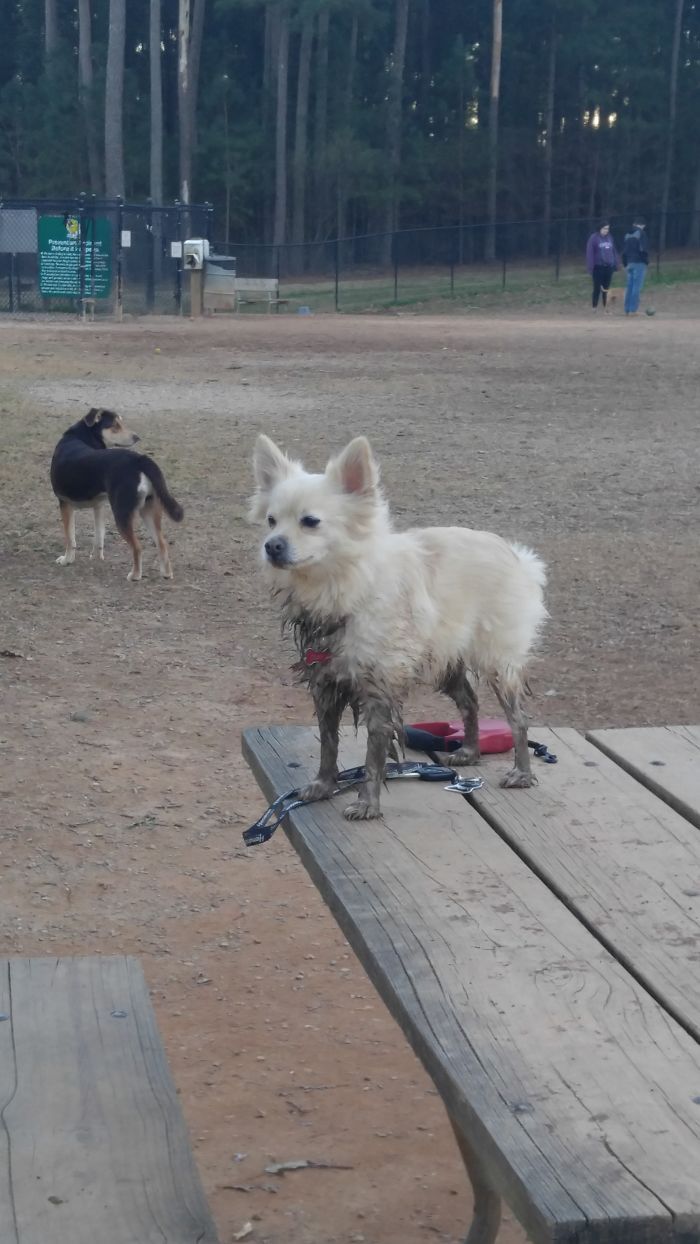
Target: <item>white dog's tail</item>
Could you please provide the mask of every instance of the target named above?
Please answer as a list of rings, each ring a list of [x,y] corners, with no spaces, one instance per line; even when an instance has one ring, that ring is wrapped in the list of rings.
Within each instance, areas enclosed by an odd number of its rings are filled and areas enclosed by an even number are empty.
[[[515,543],[511,543],[511,547],[518,558],[529,577],[543,590],[547,580],[547,574],[545,564],[535,552],[525,546]]]

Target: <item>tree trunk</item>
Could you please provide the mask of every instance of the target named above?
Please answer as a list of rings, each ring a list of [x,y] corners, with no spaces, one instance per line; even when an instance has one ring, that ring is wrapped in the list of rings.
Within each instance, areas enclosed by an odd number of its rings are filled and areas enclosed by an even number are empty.
[[[105,96],[105,188],[108,199],[125,195],[123,144],[123,97],[126,21],[125,0],[109,0],[109,22]]]
[[[319,12],[318,21],[316,63],[316,91],[314,137],[314,182],[316,206],[316,239],[321,240],[326,236],[328,225],[328,189],[326,171],[326,158],[328,118],[328,58],[329,36],[329,9],[325,8]]]
[[[232,177],[230,143],[229,109],[228,92],[228,79],[224,90],[223,105],[223,114],[225,161],[225,213],[224,236],[227,247],[230,242],[231,198],[231,189]]]
[[[56,53],[58,46],[58,31],[57,8],[57,0],[45,0],[44,7],[44,41],[45,61],[47,68]]]
[[[391,236],[397,228],[398,220],[398,177],[400,172],[403,86],[408,20],[409,0],[396,0],[396,11],[395,30],[390,80],[388,90],[388,104],[386,134],[386,159],[388,176],[387,197],[384,222],[385,228],[384,259],[385,263],[389,260],[391,249]]]
[[[500,82],[501,70],[503,0],[493,0],[492,19],[492,47],[490,89],[489,128],[488,219],[488,226],[485,249],[485,257],[489,262],[496,259],[496,227],[498,176]]]
[[[343,103],[343,116],[347,133],[351,134],[351,124],[350,120],[352,109],[354,90],[354,78],[356,66],[359,31],[359,18],[356,12],[352,15],[352,20]],[[338,170],[336,194],[336,238],[344,238],[347,233],[347,187],[346,172],[341,163]]]
[[[305,203],[308,139],[308,109],[311,57],[313,41],[313,17],[309,14],[304,20],[301,32],[297,89],[293,181],[293,208],[292,241],[298,244],[305,242]],[[303,256],[300,250],[296,256],[298,271],[303,270]]]
[[[583,187],[587,158],[588,146],[586,128],[584,121],[584,115],[586,110],[587,88],[583,64],[578,66],[578,107],[576,140],[573,144],[573,134],[569,139],[573,159],[572,194],[572,208],[570,205],[569,214],[578,220],[582,213],[583,195]]]
[[[94,114],[94,87],[92,53],[91,23],[90,0],[79,0],[78,5],[79,27],[79,93],[84,125],[87,151],[90,188],[93,194],[99,194],[101,189],[100,165]]]
[[[592,136],[594,141],[593,158],[593,166],[590,178],[590,190],[588,206],[588,216],[592,228],[596,217],[600,214],[597,209],[598,184],[600,167],[600,149],[599,134],[595,131]]]
[[[684,0],[676,0],[676,9],[673,36],[670,72],[669,95],[669,106],[666,145],[666,155],[660,215],[659,242],[659,251],[663,252],[666,246],[667,228],[667,221],[673,165],[675,138],[677,103],[678,69]]]
[[[206,0],[194,0],[194,8],[191,33],[189,63],[189,110],[190,116],[189,125],[190,159],[191,165],[190,176],[196,163],[197,145],[197,124],[198,90],[206,4]]]
[[[458,95],[458,111],[457,156],[458,178],[458,236],[457,259],[460,265],[464,263],[464,223],[465,173],[464,144],[466,119],[465,78],[465,49],[461,35],[458,43],[460,67]]]
[[[428,117],[430,108],[432,67],[431,22],[431,0],[422,0],[421,21],[421,28],[420,37],[421,41],[420,56],[421,60],[420,79],[420,106],[424,124]]]
[[[150,0],[149,47],[150,73],[150,196],[154,204],[163,204],[163,109],[162,86],[162,57],[161,0]]]
[[[271,96],[273,87],[276,37],[275,29],[277,14],[277,10],[270,4],[266,4],[265,9],[264,41],[263,78],[263,91]]]
[[[289,20],[286,8],[280,12],[277,46],[276,79],[276,131],[275,154],[275,196],[273,230],[273,246],[277,247],[284,244],[286,231],[287,199],[287,112],[288,78]]]
[[[178,9],[178,110],[179,132],[179,195],[182,203],[189,204],[192,199],[192,184],[193,162],[195,153],[197,97],[206,0],[194,0],[194,10],[190,0],[179,0]]]
[[[545,121],[546,143],[544,151],[543,223],[542,253],[545,258],[548,254],[550,243],[550,233],[552,209],[552,182],[554,131],[554,108],[556,73],[557,39],[555,16],[553,12],[551,27],[545,111]]]
[[[279,11],[277,6],[267,2],[265,10],[262,113],[262,127],[264,146],[263,179],[262,189],[264,237],[268,240],[272,236],[274,213],[274,131],[276,76],[277,52],[279,25]]]
[[[178,111],[179,133],[179,197],[181,202],[186,204],[190,203],[192,154],[191,135],[190,85],[189,53],[190,49],[190,0],[179,0],[178,5]]]
[[[150,113],[150,197],[153,204],[159,207],[163,202],[163,121],[161,29],[161,0],[150,0],[149,21]],[[163,220],[160,211],[153,211],[151,215],[151,242],[153,254],[154,285],[158,284],[161,278],[162,258],[162,232]]]

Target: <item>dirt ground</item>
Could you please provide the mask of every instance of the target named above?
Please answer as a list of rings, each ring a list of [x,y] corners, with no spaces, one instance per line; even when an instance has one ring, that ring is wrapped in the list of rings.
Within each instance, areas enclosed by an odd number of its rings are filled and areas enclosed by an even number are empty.
[[[275,1244],[412,1244],[463,1239],[469,1215],[469,1192],[441,1102],[343,940],[281,833],[267,846],[244,851],[239,833],[262,811],[263,801],[240,757],[240,730],[253,723],[311,721],[310,703],[289,674],[292,655],[256,575],[257,536],[244,522],[253,436],[262,429],[315,466],[357,432],[371,434],[398,524],[457,523],[487,527],[532,544],[549,562],[551,620],[533,676],[535,722],[585,727],[698,721],[698,316],[697,293],[675,292],[654,318],[592,317],[590,312],[510,318],[246,317],[223,322],[127,321],[120,325],[9,321],[0,325],[0,513],[2,589],[0,664],[4,706],[0,729],[0,951],[4,954],[134,953],[142,960],[223,1244],[250,1220],[253,1240]],[[164,468],[187,519],[171,531],[175,581],[161,583],[151,548],[141,584],[127,583],[128,552],[109,528],[105,564],[88,561],[91,518],[79,518],[77,563],[59,568],[60,527],[47,476],[51,451],[62,430],[93,404],[120,409]],[[346,1167],[265,1175],[268,1161],[300,1158]],[[416,692],[411,713],[435,709],[433,694]],[[507,1244],[524,1239],[509,1217],[499,1237]]]

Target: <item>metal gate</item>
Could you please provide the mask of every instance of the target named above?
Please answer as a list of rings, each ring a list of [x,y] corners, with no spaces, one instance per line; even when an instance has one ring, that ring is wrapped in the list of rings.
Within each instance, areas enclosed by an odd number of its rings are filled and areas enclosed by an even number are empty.
[[[212,205],[173,205],[133,204],[82,195],[72,199],[0,201],[0,314],[80,312],[101,315],[187,312],[187,282],[183,281],[182,243],[188,236],[210,237]]]

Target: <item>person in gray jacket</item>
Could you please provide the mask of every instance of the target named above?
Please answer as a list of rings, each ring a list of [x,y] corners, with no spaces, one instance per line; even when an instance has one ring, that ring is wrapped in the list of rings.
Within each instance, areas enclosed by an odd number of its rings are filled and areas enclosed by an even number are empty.
[[[645,229],[645,221],[638,215],[633,222],[632,230],[625,235],[622,253],[622,259],[626,272],[626,287],[624,303],[625,315],[636,315],[639,309],[640,297],[646,276],[649,259],[649,247]]]

